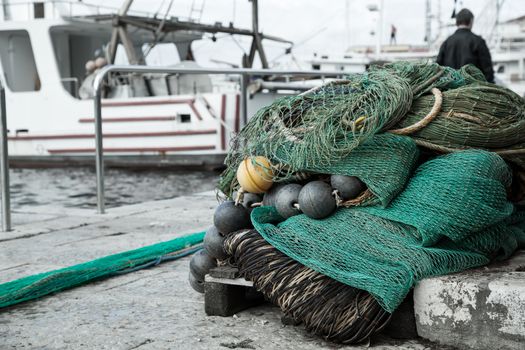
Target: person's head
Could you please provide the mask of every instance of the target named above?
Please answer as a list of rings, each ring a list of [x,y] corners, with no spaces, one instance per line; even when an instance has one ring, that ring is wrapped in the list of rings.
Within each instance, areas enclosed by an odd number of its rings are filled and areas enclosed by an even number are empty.
[[[465,8],[465,9],[460,10],[456,15],[456,24],[457,26],[466,27],[471,29],[472,28],[474,16],[471,11]]]

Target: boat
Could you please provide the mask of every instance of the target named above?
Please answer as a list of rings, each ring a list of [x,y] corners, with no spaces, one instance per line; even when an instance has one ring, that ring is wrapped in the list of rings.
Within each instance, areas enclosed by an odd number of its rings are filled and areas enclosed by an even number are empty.
[[[293,43],[285,39],[261,33],[258,28],[258,0],[252,0],[252,29],[237,28],[231,23],[204,24],[200,22],[203,6],[193,4],[189,19],[169,16],[172,1],[163,14],[133,11],[129,8],[134,0],[124,0],[121,8],[108,8],[75,1],[31,1],[11,3],[3,0],[0,7],[0,66],[1,78],[6,88],[8,139],[11,166],[25,167],[87,165],[93,164],[95,148],[93,94],[92,83],[97,71],[107,64],[122,62],[129,64],[148,64],[148,54],[161,47],[166,54],[177,58],[173,67],[197,67],[191,44],[209,35],[213,41],[217,34],[248,36],[252,41],[249,53],[242,56],[242,67],[251,68],[257,54],[263,68],[270,68],[261,40],[271,40],[287,45],[285,53],[292,53]],[[378,41],[375,46],[350,47],[341,57],[325,54],[303,59],[301,69],[319,71],[319,76],[312,75],[305,81],[254,78],[249,85],[250,96],[246,116],[240,109],[239,77],[189,74],[111,74],[105,85],[102,108],[105,162],[106,166],[206,168],[214,169],[222,166],[232,138],[258,109],[281,96],[305,90],[322,83],[321,72],[337,71],[343,74],[364,72],[369,65],[400,60],[434,60],[440,44],[455,27],[449,23],[439,25],[437,35],[432,36],[430,21],[440,16],[432,16],[427,0],[426,45],[383,45]],[[489,14],[494,14],[484,26],[489,29],[497,82],[525,96],[525,16],[501,23],[498,18],[502,2],[498,0],[485,6],[490,10],[493,3],[499,5]],[[381,16],[383,6],[369,6]]]
[[[262,39],[291,43],[284,39],[260,33],[255,19],[253,28],[245,29],[220,23],[204,24],[194,18],[182,19],[168,15],[169,9],[162,15],[130,11],[132,0],[125,0],[120,8],[110,9],[74,1],[34,1],[11,3],[5,0],[1,3],[0,40],[0,71],[6,91],[9,156],[11,166],[33,167],[64,166],[93,164],[95,148],[93,92],[92,83],[95,76],[102,67],[120,60],[130,64],[146,65],[147,55],[153,49],[162,47],[180,60],[173,67],[197,68],[191,44],[209,34],[214,36],[218,33],[249,36],[253,40],[251,52],[243,57],[243,67],[252,67],[255,55],[259,55],[265,69],[267,65]],[[224,76],[219,78],[206,75],[180,74],[157,74],[143,75],[114,73],[105,83],[102,107],[105,164],[109,166],[207,168],[213,169],[222,166],[231,138],[247,122],[240,110],[239,81],[237,77]],[[266,96],[250,99],[247,111],[252,112],[277,97],[280,86],[265,90]],[[254,18],[257,18],[257,2],[254,1]]]

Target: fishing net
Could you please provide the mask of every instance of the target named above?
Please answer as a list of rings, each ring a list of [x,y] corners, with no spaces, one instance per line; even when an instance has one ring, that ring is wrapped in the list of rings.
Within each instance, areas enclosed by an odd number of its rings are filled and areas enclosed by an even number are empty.
[[[434,64],[421,64],[396,63],[380,68],[372,69],[367,73],[350,75],[344,80],[335,81],[299,95],[281,98],[270,105],[259,110],[250,121],[232,141],[231,150],[226,160],[227,168],[220,181],[219,189],[230,196],[238,186],[235,179],[235,170],[239,163],[248,156],[262,155],[270,159],[276,167],[275,181],[283,181],[293,178],[295,173],[312,170],[316,171],[328,167],[335,162],[345,158],[360,145],[376,133],[390,129],[402,119],[409,111],[414,99],[434,88],[447,89],[467,84],[467,80],[462,72]]]
[[[296,96],[281,98],[258,112],[233,140],[218,189],[229,196],[240,187],[234,176],[239,163],[251,156],[263,156],[270,160],[275,182],[292,182],[317,174],[338,174],[356,176],[365,183],[371,196],[353,203],[356,207],[340,208],[331,216],[322,220],[311,219],[302,214],[284,220],[273,207],[256,208],[252,213],[252,221],[257,232],[275,248],[301,265],[344,284],[370,293],[386,311],[393,312],[417,281],[423,278],[460,271],[508,257],[524,241],[525,215],[506,199],[514,180],[525,190],[525,101],[508,89],[487,83],[482,73],[472,65],[456,70],[429,63],[399,62],[370,68],[365,74],[354,74]],[[243,245],[243,255],[262,254],[248,245]],[[275,288],[260,284],[267,296],[275,292]],[[261,264],[253,267],[261,279],[265,267]],[[265,268],[271,270],[274,262],[268,257]],[[272,300],[285,309],[277,295]],[[273,275],[269,274],[264,281],[269,284]],[[281,293],[287,290],[279,284]]]
[[[379,134],[371,137],[358,147],[353,150],[352,154],[328,165],[321,166],[313,164],[302,170],[314,173],[356,176],[366,183],[370,192],[375,196],[366,202],[366,204],[379,204],[385,206],[402,190],[409,178],[417,162],[419,153],[416,145],[411,138],[389,134]],[[287,164],[289,160],[288,156],[279,157],[280,161]]]
[[[119,275],[158,265],[163,262],[178,259],[193,253],[203,247],[199,244],[203,241],[204,232],[198,232],[168,241],[108,256],[77,265],[33,275],[5,283],[0,285],[0,308],[2,308],[38,298],[70,288],[101,279]]]
[[[486,83],[476,83],[443,92],[443,101],[440,113],[428,126],[417,131],[411,135],[417,142],[426,147],[440,151],[459,150],[469,148],[479,148],[500,151],[504,148],[522,144],[525,136],[525,104],[520,96],[505,88]],[[433,107],[434,99],[432,95],[424,95],[414,101],[410,110],[397,127],[405,127],[415,123]]]
[[[433,159],[420,166],[410,179],[407,186],[390,204],[387,208],[370,207],[365,210],[369,213],[398,222],[409,224],[417,229],[418,237],[425,246],[431,246],[445,237],[453,241],[459,241],[466,238],[471,232],[476,232],[504,219],[512,213],[513,205],[506,199],[506,188],[510,185],[511,179],[510,171],[504,161],[497,154],[476,150],[455,153]]]
[[[273,246],[286,255],[306,266],[345,284],[369,292],[389,313],[394,311],[417,281],[426,277],[451,273],[486,264],[493,259],[504,259],[514,252],[521,236],[517,223],[509,221],[514,208],[506,199],[505,188],[509,180],[509,172],[503,160],[493,153],[481,151],[464,151],[432,160],[421,165],[409,181],[405,190],[385,209],[375,206],[338,209],[336,213],[323,220],[312,219],[303,214],[291,217],[284,221],[273,207],[256,208],[252,213],[252,221],[256,230]]]

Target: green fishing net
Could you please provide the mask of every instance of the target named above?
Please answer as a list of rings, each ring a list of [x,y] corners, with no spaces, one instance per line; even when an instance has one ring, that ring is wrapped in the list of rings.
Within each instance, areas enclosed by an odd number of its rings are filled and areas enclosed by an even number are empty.
[[[459,241],[466,238],[470,234],[481,230],[508,217],[513,212],[513,205],[507,201],[506,188],[510,186],[511,176],[509,169],[502,158],[493,153],[475,150],[454,153],[431,160],[420,166],[410,179],[407,186],[390,204],[387,208],[370,207],[365,209],[368,213],[398,222],[405,223],[417,228],[418,237],[424,246],[431,246],[446,237],[453,241]]]
[[[397,62],[371,68],[364,74],[354,74],[296,96],[281,98],[258,112],[233,140],[226,162],[227,168],[221,177],[219,189],[229,197],[239,186],[234,175],[239,163],[250,156],[264,156],[272,162],[276,182],[294,181],[302,173],[350,175],[360,177],[374,197],[355,208],[339,208],[335,214],[321,221],[298,215],[283,221],[272,207],[261,207],[252,211],[252,222],[261,235],[276,248],[304,265],[344,283],[370,292],[390,313],[396,308],[416,282],[426,277],[456,272],[508,257],[525,239],[525,218],[506,198],[512,176],[508,165],[525,167],[525,101],[508,89],[488,83],[477,68],[469,65],[457,70],[430,63]],[[430,116],[428,124],[413,127]]]
[[[359,146],[376,134],[413,125],[425,117],[435,104],[435,96],[429,92],[435,87],[443,93],[443,100],[436,118],[423,128],[410,134],[418,145],[442,153],[471,148],[480,148],[498,152],[507,159],[517,162],[525,167],[522,139],[524,134],[525,104],[522,98],[509,90],[486,82],[481,72],[473,66],[469,65],[457,70],[431,63],[396,62],[382,66],[373,66],[366,73],[348,75],[345,79],[332,82],[298,95],[281,98],[258,111],[244,128],[233,139],[226,162],[227,168],[220,178],[219,189],[229,197],[238,187],[234,172],[241,161],[249,156],[266,156],[276,167],[274,182],[292,180],[295,173],[317,171],[328,173],[333,164],[347,157]]]
[[[303,214],[295,216],[283,221],[273,207],[261,207],[252,211],[252,222],[259,233],[274,247],[304,265],[348,285],[370,292],[388,312],[394,311],[417,281],[427,277],[455,272],[489,263],[492,259],[504,259],[514,252],[524,232],[517,225],[523,223],[523,219],[512,221],[513,205],[506,201],[505,188],[509,180],[509,172],[503,160],[495,154],[482,151],[463,151],[429,161],[420,166],[408,182],[406,189],[385,208],[375,206],[338,209],[336,213],[323,220],[312,219]]]
[[[392,128],[408,113],[414,99],[436,87],[447,89],[466,84],[466,79],[459,71],[433,64],[421,63],[417,64],[395,63],[379,68],[375,68],[364,74],[351,74],[343,80],[335,81],[299,95],[281,98],[256,113],[249,122],[233,140],[226,162],[227,168],[221,178],[219,189],[229,196],[238,186],[235,177],[235,171],[239,163],[248,156],[261,155],[266,157],[279,167],[275,181],[285,181],[293,177],[294,173],[314,168],[319,169],[326,167],[346,157],[361,144],[375,134]]]

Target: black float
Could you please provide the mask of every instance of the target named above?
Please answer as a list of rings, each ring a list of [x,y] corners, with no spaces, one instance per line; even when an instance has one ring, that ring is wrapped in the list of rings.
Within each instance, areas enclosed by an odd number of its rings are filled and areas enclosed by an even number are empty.
[[[317,219],[322,219],[327,217],[335,211],[336,207],[336,201],[332,194],[332,188],[326,183],[322,181],[313,181],[306,184],[299,193],[298,203],[303,213],[312,218]]]
[[[208,255],[204,249],[200,250],[192,256],[192,258],[190,261],[190,273],[191,271],[198,281],[204,281],[204,276],[208,273],[210,269],[216,267],[217,263],[215,259]]]
[[[206,232],[203,243],[204,247],[206,251],[211,257],[219,260],[225,260],[228,256],[224,250],[223,246],[224,240],[224,236],[221,235],[215,226],[211,226]]]
[[[303,186],[296,184],[288,184],[280,188],[280,189],[275,196],[275,206],[277,210],[282,217],[286,219],[292,216],[297,215],[301,213],[298,203],[299,194]]]
[[[188,276],[190,286],[196,291],[199,293],[204,293],[204,280],[199,280],[190,270],[189,274],[189,278]]]
[[[240,205],[235,205],[235,202],[231,201],[225,201],[218,206],[215,212],[214,217],[214,224],[218,231],[225,236],[230,233],[246,228],[251,228],[251,223],[249,213],[244,206]]]
[[[273,185],[272,188],[265,193],[263,198],[263,202],[262,202],[264,206],[275,206],[275,198],[280,189],[286,185],[284,184],[279,183]]]
[[[251,193],[244,193],[242,206],[243,205],[250,213],[253,209],[253,205],[262,202],[262,196],[257,194]]]
[[[332,188],[337,191],[338,195],[344,200],[348,200],[353,199],[357,197],[366,189],[366,185],[358,178],[354,176],[338,175],[332,175],[330,179]]]

